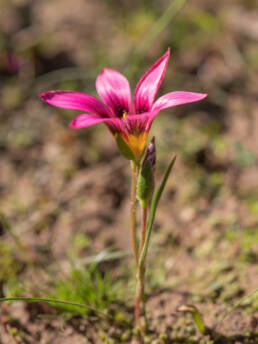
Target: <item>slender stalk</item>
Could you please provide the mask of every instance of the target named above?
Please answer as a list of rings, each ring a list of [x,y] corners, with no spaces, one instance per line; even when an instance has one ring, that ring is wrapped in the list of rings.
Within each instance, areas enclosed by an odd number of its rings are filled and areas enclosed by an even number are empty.
[[[144,272],[143,275],[139,272],[138,271],[137,280],[136,298],[135,307],[135,311],[134,309],[135,316],[135,320],[137,325],[141,328],[140,318],[141,316],[141,304],[143,300],[144,290],[144,281],[143,283]]]
[[[136,164],[133,160],[131,164],[132,180],[131,185],[130,206],[130,227],[131,239],[136,266],[138,266],[139,253],[138,250],[138,242],[136,230],[136,195],[137,181],[139,172],[139,168],[137,164]]]
[[[137,280],[136,300],[135,307],[135,316],[136,322],[139,326],[140,328],[140,317],[142,312],[145,317],[145,295],[144,290],[145,268],[145,264],[141,266],[138,265]],[[146,239],[147,217],[147,207],[143,207],[141,208],[142,212],[141,216],[142,218],[141,241],[140,248],[140,255],[141,255],[144,245]]]
[[[147,221],[147,207],[143,207],[141,208],[142,214],[141,213],[142,225],[141,238],[140,253],[141,253],[144,246],[145,241],[146,237]]]

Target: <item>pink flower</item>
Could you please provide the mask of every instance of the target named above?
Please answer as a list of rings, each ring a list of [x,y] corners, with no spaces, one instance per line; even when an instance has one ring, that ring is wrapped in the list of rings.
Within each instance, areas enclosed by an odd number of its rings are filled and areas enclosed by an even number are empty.
[[[147,138],[153,121],[160,110],[187,103],[198,101],[206,97],[208,94],[179,91],[171,92],[162,96],[155,101],[154,100],[165,74],[166,69],[170,54],[169,48],[166,53],[145,73],[139,81],[136,87],[133,98],[133,106],[131,103],[131,90],[128,80],[120,73],[115,70],[104,68],[98,76],[96,82],[96,86],[97,92],[102,101],[91,95],[80,92],[63,90],[65,91],[56,90],[40,94],[41,98],[48,103],[57,107],[80,110],[86,112],[74,118],[70,124],[70,127],[77,129],[94,125],[100,123],[105,123],[114,136],[119,135],[134,154],[135,159],[139,159],[144,151],[147,143]]]

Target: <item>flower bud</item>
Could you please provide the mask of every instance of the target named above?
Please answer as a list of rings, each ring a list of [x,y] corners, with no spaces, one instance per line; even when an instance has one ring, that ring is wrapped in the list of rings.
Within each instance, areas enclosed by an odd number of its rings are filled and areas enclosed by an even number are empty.
[[[143,208],[146,208],[150,199],[151,199],[154,189],[154,176],[156,160],[155,137],[153,137],[148,146],[146,152],[144,160],[142,164],[141,170],[139,175],[137,187],[137,194]]]
[[[149,143],[148,147],[147,148],[144,160],[143,165],[148,161],[150,162],[152,167],[153,173],[155,172],[156,160],[156,150],[155,141],[155,137],[153,137]]]

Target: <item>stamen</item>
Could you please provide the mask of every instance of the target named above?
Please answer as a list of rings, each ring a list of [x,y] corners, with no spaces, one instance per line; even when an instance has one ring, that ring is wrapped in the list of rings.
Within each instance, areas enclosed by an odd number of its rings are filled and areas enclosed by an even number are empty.
[[[124,113],[125,113],[127,112],[127,108],[126,110],[125,107],[119,104],[116,104],[115,107],[115,113],[117,117],[122,118]]]

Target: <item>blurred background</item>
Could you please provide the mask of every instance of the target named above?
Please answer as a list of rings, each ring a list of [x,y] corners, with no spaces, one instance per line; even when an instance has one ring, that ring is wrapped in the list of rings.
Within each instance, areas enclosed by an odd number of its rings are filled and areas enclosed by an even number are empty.
[[[128,162],[121,157],[110,134],[103,125],[75,131],[67,126],[77,112],[54,108],[42,102],[37,93],[57,89],[79,90],[96,95],[95,80],[102,67],[117,69],[128,77],[133,89],[143,73],[170,47],[172,55],[159,94],[175,90],[182,90],[208,93],[209,97],[200,102],[177,107],[160,113],[152,128],[152,134],[156,136],[158,161],[157,176],[158,181],[172,156],[176,153],[178,158],[159,209],[153,239],[153,252],[150,257],[150,263],[156,277],[148,276],[150,290],[172,283],[189,292],[189,281],[196,302],[218,304],[232,303],[258,286],[257,262],[258,258],[258,99],[258,6],[255,0],[204,1],[168,0],[114,0],[104,1],[76,0],[0,0],[0,237],[0,284],[2,296],[43,293],[35,287],[44,273],[35,274],[32,265],[45,270],[57,262],[61,265],[72,259],[83,259],[107,250],[123,252],[131,247],[128,238],[128,215],[130,179]],[[111,270],[111,275],[120,274],[126,264],[122,258],[118,263],[104,268]],[[257,298],[245,306],[249,314],[257,314],[258,304]],[[31,285],[16,289],[20,282],[30,279]],[[253,331],[256,327],[248,320],[246,330]],[[233,325],[229,323],[226,331],[234,331]],[[155,298],[150,303],[155,308]]]

